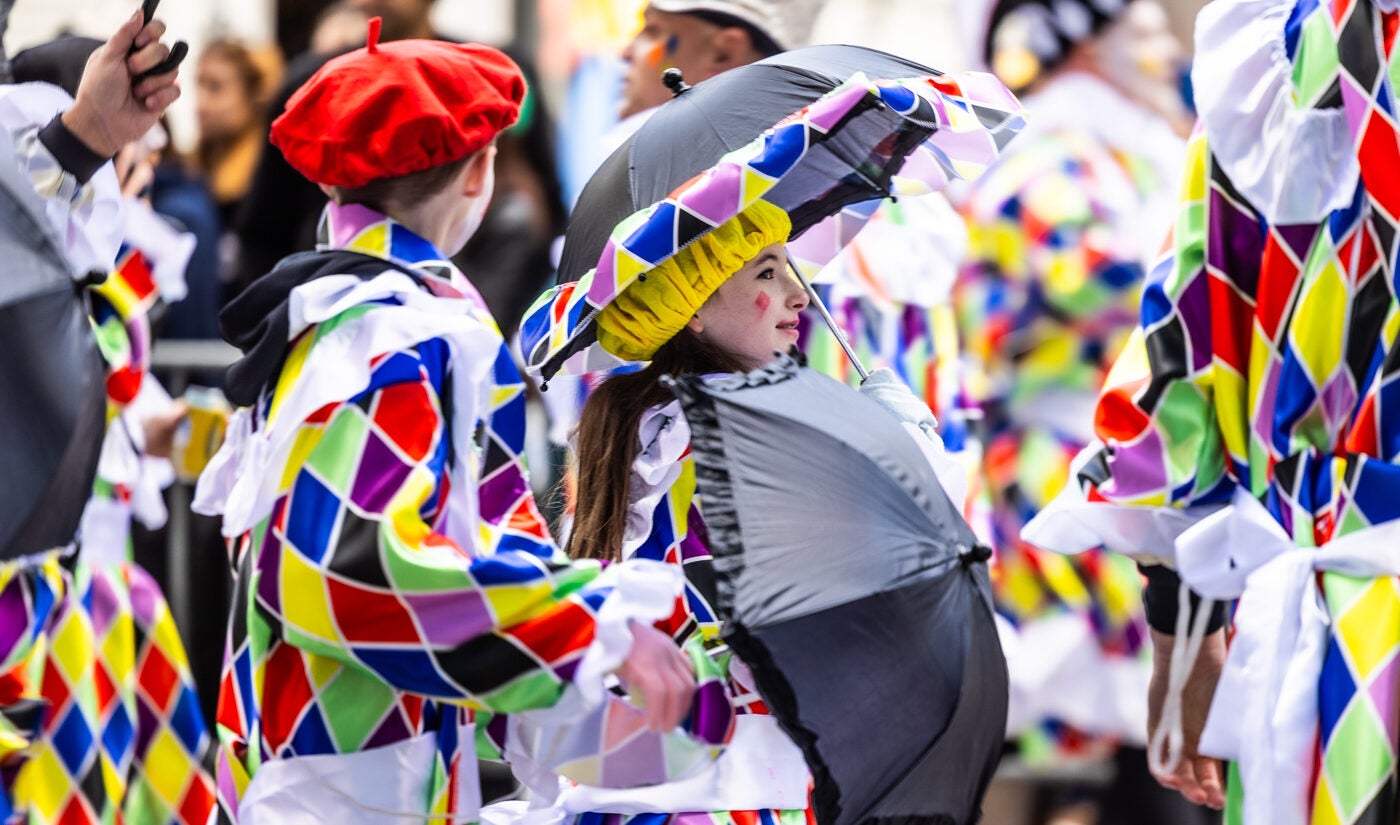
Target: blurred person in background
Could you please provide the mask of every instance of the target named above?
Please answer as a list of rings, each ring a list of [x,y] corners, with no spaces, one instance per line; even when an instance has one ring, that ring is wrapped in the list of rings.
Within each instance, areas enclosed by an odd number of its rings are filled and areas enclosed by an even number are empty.
[[[367,15],[348,0],[340,0],[323,9],[317,18],[311,34],[309,51],[316,54],[338,54],[363,43],[368,19]]]
[[[194,154],[195,163],[206,179],[224,225],[229,226],[249,187],[263,144],[262,124],[265,119],[264,106],[269,84],[263,69],[249,48],[233,40],[219,39],[205,45],[196,67],[196,111],[200,136]]]
[[[436,0],[348,0],[349,6],[367,17],[380,17],[382,21],[381,39],[385,41],[405,39],[443,39],[434,29],[431,17]]]
[[[759,4],[742,0],[650,0],[643,14],[642,27],[623,50],[622,57],[626,65],[619,113],[622,121],[607,142],[611,152],[642,125],[654,109],[674,97],[661,79],[665,69],[680,68],[685,82],[692,85],[732,68],[752,63],[778,53],[805,45],[823,0],[776,0]]]
[[[1174,187],[1182,171],[1190,116],[1179,89],[1186,56],[1157,0],[994,0],[987,13],[981,46],[985,63],[1025,100],[1028,129],[1013,142],[996,166],[971,186],[959,204],[969,226],[969,254],[956,286],[955,301],[971,371],[968,391],[983,415],[983,470],[996,550],[994,585],[999,611],[1015,625],[1020,644],[1011,644],[1012,730],[1020,729],[1020,754],[1030,765],[1060,763],[1071,757],[1110,758],[1119,742],[1141,747],[1146,729],[1147,633],[1141,603],[1142,578],[1130,560],[1103,552],[1068,558],[1032,547],[1020,539],[1021,528],[1065,486],[1071,460],[1092,438],[1092,411],[1105,375],[1134,326],[1146,266],[1159,250],[1172,220]],[[1130,787],[1132,822],[1193,822],[1201,815],[1159,792],[1147,778],[1141,749],[1117,757],[1120,779],[1114,788],[1069,787],[1051,801],[1050,823],[1123,822],[1108,803]]]
[[[221,233],[223,229],[217,206],[204,179],[172,145],[168,143],[155,155],[149,195],[151,206],[157,213],[194,238],[194,248],[185,272],[187,295],[173,311],[166,313],[156,331],[159,338],[205,340],[218,338],[217,315],[224,302],[225,285],[220,253]]]

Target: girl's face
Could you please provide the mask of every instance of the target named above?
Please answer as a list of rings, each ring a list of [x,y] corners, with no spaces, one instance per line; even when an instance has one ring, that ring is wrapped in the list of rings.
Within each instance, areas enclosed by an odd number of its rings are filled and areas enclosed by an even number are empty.
[[[798,281],[787,269],[784,244],[780,242],[768,246],[716,290],[695,315],[688,327],[701,338],[741,359],[751,369],[761,367],[774,359],[776,353],[786,352],[797,342],[799,313],[808,305],[808,296]]]

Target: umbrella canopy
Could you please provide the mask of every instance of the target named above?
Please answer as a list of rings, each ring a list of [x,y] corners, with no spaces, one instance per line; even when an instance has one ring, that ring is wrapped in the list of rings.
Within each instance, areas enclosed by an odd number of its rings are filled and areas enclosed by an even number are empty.
[[[581,193],[568,226],[559,273],[559,283],[575,282],[597,265],[603,249],[616,226],[631,215],[665,198],[672,190],[704,171],[727,153],[740,148],[784,118],[821,98],[857,73],[876,78],[939,76],[941,72],[883,52],[858,46],[824,45],[794,50],[730,70],[698,84],[661,107],[600,166]]]
[[[956,825],[973,822],[1002,750],[1007,706],[1007,674],[993,619],[986,561],[991,552],[979,545],[915,444],[897,421],[874,402],[831,379],[784,358],[761,371],[718,378],[685,377],[672,383],[688,419],[716,575],[716,606],[725,621],[724,637],[752,670],[760,693],[786,732],[802,749],[813,775],[816,820],[824,825],[890,821]]]
[[[57,238],[29,181],[20,173],[10,142],[0,142],[0,255],[7,263],[0,283],[0,385],[0,455],[4,455],[5,471],[0,477],[0,561],[70,544],[91,491],[105,428],[104,368],[95,344],[84,301]]]
[[[718,132],[708,118],[722,115],[690,104],[686,98],[732,74],[726,73],[688,91],[659,110],[652,120],[597,173],[579,204],[566,239],[564,277],[570,273],[569,255],[597,254],[579,282],[558,286],[537,300],[522,325],[522,347],[531,370],[547,378],[562,368],[584,372],[617,364],[595,350],[594,316],[640,275],[761,198],[789,212],[794,238],[828,218],[854,224],[839,234],[850,238],[869,215],[845,207],[896,194],[922,194],[940,189],[954,178],[973,178],[989,165],[1022,124],[1018,102],[990,75],[945,76],[936,73],[889,80],[871,80],[859,73],[805,108],[787,114],[750,143],[716,158],[703,156],[704,147],[687,136]],[[669,182],[682,163],[685,170],[708,159],[712,165],[671,189],[666,196],[612,224],[613,217]],[[608,181],[619,175],[631,182],[624,193]],[[667,152],[640,154],[642,146],[663,145]],[[667,112],[670,130],[650,129]],[[724,152],[725,140],[716,140],[710,151]],[[605,239],[597,250],[593,246],[599,236]]]

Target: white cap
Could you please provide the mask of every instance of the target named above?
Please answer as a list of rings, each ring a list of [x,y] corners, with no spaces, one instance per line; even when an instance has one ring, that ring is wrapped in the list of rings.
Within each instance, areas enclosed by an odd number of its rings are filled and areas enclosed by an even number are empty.
[[[727,15],[749,24],[768,36],[783,50],[789,50],[807,45],[816,19],[826,0],[650,0],[650,7],[660,12],[679,13],[711,12]]]

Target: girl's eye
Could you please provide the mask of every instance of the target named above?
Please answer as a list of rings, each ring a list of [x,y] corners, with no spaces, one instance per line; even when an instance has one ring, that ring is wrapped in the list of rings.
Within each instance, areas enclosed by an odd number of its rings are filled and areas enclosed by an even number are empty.
[[[775,270],[771,268],[764,270],[757,275],[757,278],[761,280],[772,280],[775,276]]]

